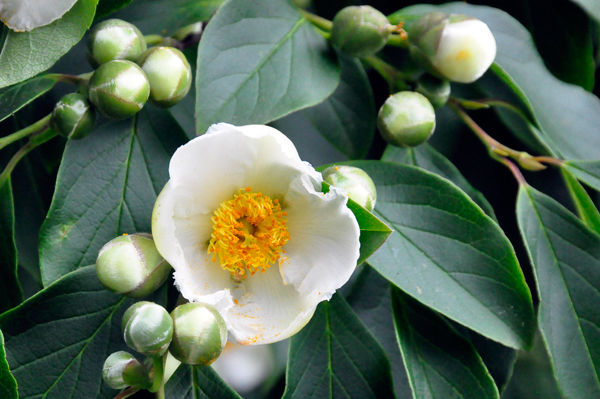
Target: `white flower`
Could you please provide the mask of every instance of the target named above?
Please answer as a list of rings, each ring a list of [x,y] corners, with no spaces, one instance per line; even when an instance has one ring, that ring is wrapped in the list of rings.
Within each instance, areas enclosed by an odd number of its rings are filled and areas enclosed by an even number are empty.
[[[359,226],[353,214],[347,207],[347,194],[334,186],[328,194],[321,193],[322,176],[308,163],[301,161],[292,142],[280,132],[267,126],[257,125],[238,127],[222,123],[210,127],[207,133],[191,141],[177,150],[170,162],[170,179],[156,201],[152,219],[152,231],[158,250],[174,268],[176,285],[187,300],[213,304],[225,318],[230,334],[239,343],[245,345],[277,342],[295,334],[310,320],[318,303],[331,297],[351,276],[359,255]]]
[[[66,12],[70,10],[77,0],[0,0],[0,19],[11,29],[17,31],[29,31],[37,27],[46,25],[63,16]]]
[[[494,61],[496,53],[496,43],[493,34],[485,23],[475,18],[449,24],[444,28],[436,56],[432,61],[433,66],[444,76],[451,81],[463,83],[471,83],[483,75]]]

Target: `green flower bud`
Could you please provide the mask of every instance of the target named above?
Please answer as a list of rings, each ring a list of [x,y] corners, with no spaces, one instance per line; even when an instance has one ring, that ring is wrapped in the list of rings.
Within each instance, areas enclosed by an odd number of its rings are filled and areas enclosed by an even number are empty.
[[[426,73],[419,78],[415,90],[419,93],[423,95],[428,99],[435,109],[440,108],[446,104],[451,92],[451,86],[449,81],[439,79],[436,77]]]
[[[182,52],[172,47],[153,47],[145,52],[138,60],[138,63],[146,75],[150,84],[150,101],[160,107],[167,108],[172,106],[179,102],[189,92],[192,81],[192,73],[191,68],[186,58]]]
[[[134,61],[148,48],[144,37],[137,27],[125,21],[117,19],[109,19],[96,25],[89,39],[87,49],[87,56],[91,65],[95,68],[107,62],[114,60],[127,60]]]
[[[429,100],[421,94],[415,92],[403,91],[390,96],[379,110],[378,119],[378,127],[385,140],[390,144],[402,147],[413,147],[423,143],[433,134],[435,127],[435,114],[434,109]]]
[[[137,387],[144,389],[150,387],[151,383],[149,376],[146,369],[134,356],[127,352],[121,351],[112,354],[107,358],[104,364],[102,375],[104,382],[113,389],[123,389],[129,386]]]
[[[89,96],[90,100],[99,111],[104,115],[113,119],[124,119],[132,116],[141,110],[148,99],[150,91],[149,83],[145,74],[140,67],[132,62],[123,60],[114,60],[106,63],[102,65],[95,71],[90,80],[89,87]]]
[[[496,43],[493,35],[486,24],[469,16],[434,12],[423,16],[411,26],[409,33],[410,52],[414,60],[418,62],[428,69],[430,73],[451,81],[463,83],[470,83],[481,77],[493,62],[496,54]]]
[[[375,186],[369,175],[361,169],[350,166],[331,166],[322,172],[324,181],[334,186],[344,189],[351,199],[371,212],[375,207],[377,195]]]
[[[52,115],[52,124],[54,129],[61,135],[69,139],[82,139],[91,133],[96,119],[96,115],[87,98],[80,94],[76,93],[72,93],[64,96],[56,103]]]
[[[223,318],[213,306],[202,303],[187,303],[176,308],[171,315],[173,319],[174,327],[173,341],[169,349],[170,353],[178,360],[186,364],[197,365],[209,365],[218,358],[224,348],[227,341],[227,329],[226,324]]]
[[[383,14],[377,10],[369,6],[349,6],[338,12],[334,18],[331,33],[331,42],[333,46],[354,57],[363,58],[374,54],[384,47],[390,35],[394,28]]]
[[[122,321],[122,328],[126,344],[131,348],[144,355],[154,357],[160,357],[165,353],[171,342],[173,335],[173,322],[168,312],[161,306],[151,302],[142,301],[133,305],[124,313]]]
[[[135,298],[143,297],[150,294],[163,284],[169,275],[172,267],[163,258],[158,251],[151,236],[143,234],[136,234],[117,237],[108,243],[100,250],[96,263],[96,269],[99,280],[108,289],[119,294]]]

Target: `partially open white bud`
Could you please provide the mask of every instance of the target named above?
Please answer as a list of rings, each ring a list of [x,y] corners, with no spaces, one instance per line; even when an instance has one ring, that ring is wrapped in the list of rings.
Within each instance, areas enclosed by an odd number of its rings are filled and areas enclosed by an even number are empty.
[[[451,14],[431,13],[424,16],[413,25],[409,32],[409,37],[413,58],[428,68],[431,73],[448,80],[461,83],[471,83],[483,75],[494,61],[496,53],[496,44],[493,34],[484,22],[467,16]]]

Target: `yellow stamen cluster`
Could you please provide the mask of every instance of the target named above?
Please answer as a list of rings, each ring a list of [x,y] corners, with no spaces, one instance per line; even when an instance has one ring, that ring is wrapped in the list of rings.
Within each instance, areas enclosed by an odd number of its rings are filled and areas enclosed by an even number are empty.
[[[217,256],[223,269],[229,270],[234,280],[239,282],[247,276],[247,272],[253,275],[260,270],[263,274],[270,265],[279,259],[282,251],[281,247],[287,243],[290,237],[285,225],[287,213],[281,210],[281,206],[277,199],[273,200],[259,193],[251,193],[251,187],[239,191],[232,200],[223,202],[212,217],[213,229],[207,252],[212,255],[212,261],[216,262]]]

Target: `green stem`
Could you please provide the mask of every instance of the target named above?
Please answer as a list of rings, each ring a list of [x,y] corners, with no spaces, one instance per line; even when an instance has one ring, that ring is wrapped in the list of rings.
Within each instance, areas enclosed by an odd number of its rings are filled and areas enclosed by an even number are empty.
[[[77,85],[78,84],[88,80],[92,73],[87,73],[85,74],[80,75],[74,76],[76,75],[60,74],[53,74],[47,75],[44,77],[47,77],[55,79],[60,82]]]
[[[134,387],[129,387],[123,391],[118,395],[113,399],[124,399],[138,392],[141,389]]]
[[[300,12],[309,22],[322,30],[327,31],[325,32],[330,32],[332,27],[332,22],[326,19],[314,14],[308,12],[304,10],[299,10]]]
[[[35,148],[56,136],[57,132],[49,128],[32,137],[29,142],[25,145],[18,151],[14,155],[8,163],[4,170],[0,175],[0,186],[1,188],[12,172],[14,168],[22,158]]]
[[[408,37],[405,35],[393,34],[389,36],[389,37],[386,44],[392,46],[404,48],[408,48],[409,44],[408,43]]]
[[[150,45],[158,45],[162,43],[163,39],[163,37],[159,35],[154,34],[143,36],[147,44]]]
[[[564,161],[562,160],[546,156],[539,156],[535,157],[532,157],[532,159],[538,162],[552,164],[558,166],[563,166]]]
[[[38,133],[44,130],[49,126],[52,114],[50,114],[45,117],[31,125],[14,133],[4,137],[0,139],[0,150],[5,147],[14,142],[35,133]]]
[[[406,83],[407,80],[413,80],[388,63],[375,56],[370,56],[362,59],[366,64],[370,66],[378,72],[388,83],[390,87],[390,91],[395,92],[409,89],[409,87]]]
[[[152,357],[154,373],[154,378],[152,386],[148,390],[153,393],[157,393],[157,398],[159,398],[162,391],[162,397],[164,397],[164,386],[163,381],[164,367],[165,355],[160,357]]]

